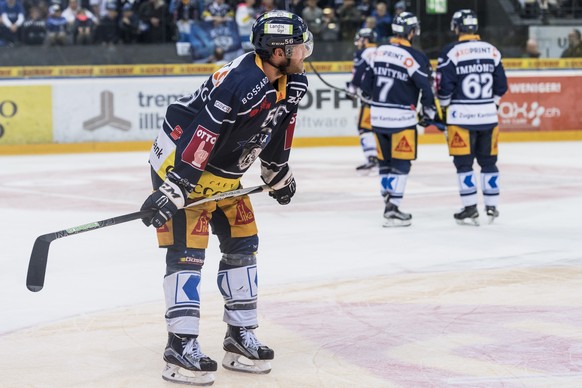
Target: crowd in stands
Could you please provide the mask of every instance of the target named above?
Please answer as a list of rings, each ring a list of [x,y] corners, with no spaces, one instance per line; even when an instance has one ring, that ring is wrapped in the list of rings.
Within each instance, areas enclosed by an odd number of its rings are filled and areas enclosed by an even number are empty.
[[[582,0],[513,0],[521,16],[526,19],[540,19],[544,24],[548,24],[550,16],[561,18],[577,18],[582,17]]]
[[[365,26],[373,28],[381,41],[391,35],[391,23],[394,16],[406,9],[405,1],[349,0],[0,0],[0,46],[29,45],[71,45],[157,43],[185,41],[198,21],[217,25],[227,22],[236,23],[242,44],[242,49],[246,51],[253,49],[248,42],[252,23],[261,13],[273,10],[287,10],[302,16],[318,41],[352,40],[359,29]]]

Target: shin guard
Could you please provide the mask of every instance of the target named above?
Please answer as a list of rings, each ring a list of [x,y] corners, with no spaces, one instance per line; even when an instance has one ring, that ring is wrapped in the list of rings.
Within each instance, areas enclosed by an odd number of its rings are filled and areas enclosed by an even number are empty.
[[[258,288],[256,258],[255,254],[224,254],[219,266],[219,270],[217,278],[217,283],[225,302],[224,314],[223,321],[232,326],[255,327],[258,325],[257,314],[257,304]]]

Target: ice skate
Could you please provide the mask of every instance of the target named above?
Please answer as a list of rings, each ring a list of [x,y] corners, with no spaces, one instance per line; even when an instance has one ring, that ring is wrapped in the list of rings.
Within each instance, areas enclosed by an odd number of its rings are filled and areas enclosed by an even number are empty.
[[[367,162],[357,167],[356,168],[356,172],[361,175],[371,175],[369,174],[377,173],[379,164],[378,159],[378,158],[374,156],[369,156]]]
[[[169,332],[168,342],[163,357],[166,362],[166,365],[162,373],[162,378],[167,381],[184,384],[203,386],[208,386],[213,384],[215,378],[213,372],[217,370],[217,363],[201,352],[196,336],[180,336]],[[181,369],[185,370],[187,374],[183,374]]]
[[[411,225],[412,214],[401,212],[397,206],[390,202],[387,202],[384,212],[384,220],[383,227],[404,227]]]
[[[499,216],[499,212],[496,208],[495,206],[486,206],[485,208],[488,219],[489,224],[493,223],[496,217],[497,218]]]
[[[453,215],[458,225],[464,225],[479,226],[479,214],[477,209],[477,205],[471,205],[465,207],[458,212]]]
[[[271,370],[270,360],[274,359],[274,351],[261,343],[255,336],[253,330],[242,327],[228,326],[227,332],[224,340],[223,347],[226,352],[222,362],[223,367],[230,370],[250,373],[263,374],[269,373]]]

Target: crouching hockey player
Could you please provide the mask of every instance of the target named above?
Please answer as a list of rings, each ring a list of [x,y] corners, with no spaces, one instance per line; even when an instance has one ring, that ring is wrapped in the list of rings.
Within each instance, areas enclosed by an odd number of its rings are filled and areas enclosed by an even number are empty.
[[[497,208],[499,197],[499,188],[498,183],[499,171],[496,165],[498,156],[498,117],[497,108],[501,98],[507,92],[507,79],[501,60],[500,52],[492,45],[481,40],[477,34],[478,24],[477,15],[472,10],[466,9],[455,12],[452,18],[451,29],[458,37],[458,41],[445,46],[438,59],[437,74],[437,94],[441,107],[447,111],[445,115],[448,133],[448,148],[456,168],[460,195],[464,207],[453,216],[458,224],[479,225],[477,205],[477,181],[472,167],[475,159],[481,168],[481,188],[484,199],[486,213],[491,223],[499,214]]]
[[[164,122],[150,153],[154,192],[145,201],[141,209],[155,209],[154,216],[144,220],[144,224],[156,226],[159,246],[166,249],[166,273],[163,284],[165,294],[168,341],[163,357],[167,364],[162,374],[164,380],[195,385],[211,385],[218,364],[202,352],[198,341],[200,313],[200,279],[209,237],[209,228],[218,237],[222,255],[216,280],[225,302],[223,320],[228,324],[222,348],[226,351],[222,364],[224,368],[251,373],[270,373],[274,351],[257,339],[253,330],[258,327],[257,310],[257,261],[258,237],[253,208],[248,195],[183,208],[189,201],[240,188],[240,179],[258,157],[261,164],[261,177],[272,189],[270,195],[283,205],[288,204],[296,191],[296,184],[288,162],[298,106],[307,89],[307,79],[304,73],[304,61],[313,51],[313,38],[302,19],[289,12],[275,11],[261,15],[253,25],[251,39],[254,51],[241,56],[226,65],[212,75],[193,93],[180,98],[168,107]]]
[[[416,16],[408,12],[403,12],[393,20],[392,29],[395,36],[389,40],[389,44],[379,46],[372,57],[361,82],[361,90],[371,96],[371,123],[379,145],[379,166],[381,193],[385,200],[384,219],[384,227],[411,225],[411,214],[400,211],[399,206],[403,198],[411,163],[417,156],[417,131],[416,127],[419,122],[417,117],[416,106],[420,98],[422,110],[420,123],[434,122],[436,110],[430,79],[431,70],[429,61],[425,54],[411,47],[411,40],[420,33],[420,27]]]

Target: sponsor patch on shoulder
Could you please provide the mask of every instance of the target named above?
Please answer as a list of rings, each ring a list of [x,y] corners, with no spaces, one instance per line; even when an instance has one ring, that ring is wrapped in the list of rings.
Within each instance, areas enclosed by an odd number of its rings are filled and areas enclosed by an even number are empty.
[[[226,113],[230,113],[232,109],[231,107],[217,100],[216,100],[214,104],[215,107],[222,111]]]
[[[211,152],[216,142],[218,135],[214,133],[199,124],[194,135],[182,154],[181,159],[184,162],[199,170],[203,171],[208,161]]]
[[[183,132],[183,131],[180,125],[176,125],[170,134],[173,140],[177,140],[182,136]]]

